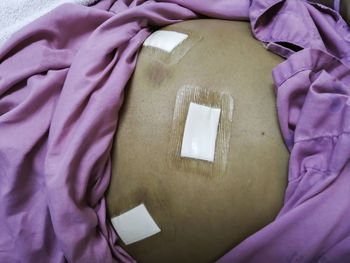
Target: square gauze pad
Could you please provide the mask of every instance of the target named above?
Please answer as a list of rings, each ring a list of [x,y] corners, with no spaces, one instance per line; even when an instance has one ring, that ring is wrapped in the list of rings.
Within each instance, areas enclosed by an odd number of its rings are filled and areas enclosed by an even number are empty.
[[[115,229],[119,236],[126,245],[128,245],[146,238],[151,236],[161,231],[147,210],[143,203],[142,204],[122,214],[111,219],[113,225]]]
[[[162,30],[158,30],[153,33],[144,41],[143,46],[147,46],[157,48],[169,53],[173,51],[173,49],[183,42],[188,36],[187,34],[179,33],[180,32]]]
[[[201,105],[191,102],[189,108],[186,120],[185,125],[182,143],[181,153],[181,157],[193,158],[211,162],[214,162],[215,146],[219,121],[221,109]]]

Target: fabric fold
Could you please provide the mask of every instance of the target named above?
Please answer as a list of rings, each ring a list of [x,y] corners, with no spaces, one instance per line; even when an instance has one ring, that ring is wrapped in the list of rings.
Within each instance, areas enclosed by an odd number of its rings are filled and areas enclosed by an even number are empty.
[[[322,50],[342,59],[349,64],[349,47],[350,33],[347,25],[339,13],[328,7],[322,5],[301,0],[265,0],[263,1],[253,1],[249,11],[250,23],[255,36],[260,41],[270,43],[266,46],[269,50],[287,58],[294,53],[304,48],[310,48]]]

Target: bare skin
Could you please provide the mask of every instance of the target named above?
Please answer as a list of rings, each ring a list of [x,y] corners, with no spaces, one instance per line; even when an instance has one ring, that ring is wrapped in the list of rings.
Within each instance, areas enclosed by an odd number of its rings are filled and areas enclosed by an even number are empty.
[[[107,197],[107,202],[110,218],[118,215],[140,204],[144,203],[152,216],[162,230],[159,234],[128,246],[123,246],[138,262],[177,262],[213,262],[240,242],[272,221],[276,216],[282,206],[287,179],[289,154],[284,144],[280,133],[276,108],[274,88],[271,72],[273,68],[284,60],[264,49],[260,42],[252,38],[249,23],[214,20],[193,20],[169,26],[165,29],[181,32],[195,32],[201,38],[191,37],[186,41],[194,41],[192,48],[175,64],[160,63],[162,54],[145,47],[141,50],[134,75],[128,86],[115,140],[112,160],[113,164],[111,182]],[[198,174],[177,171],[168,166],[167,157],[176,93],[185,83],[230,93],[235,103],[227,163],[225,172],[209,177]]]

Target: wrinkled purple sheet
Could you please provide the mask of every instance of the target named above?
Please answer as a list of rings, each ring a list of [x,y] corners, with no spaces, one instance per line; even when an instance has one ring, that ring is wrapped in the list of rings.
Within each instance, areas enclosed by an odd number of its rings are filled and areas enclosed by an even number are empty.
[[[65,4],[29,25],[14,35],[0,52],[0,262],[133,262],[132,258],[116,244],[117,237],[106,217],[104,194],[109,182],[111,145],[123,99],[123,90],[134,69],[139,47],[147,36],[158,27],[204,15],[215,18],[235,20],[250,20],[254,35],[260,40],[268,43],[267,48],[289,59],[277,67],[273,73],[277,89],[277,103],[282,132],[291,153],[289,180],[284,207],[274,222],[250,237],[225,255],[219,262],[341,262],[350,257],[349,208],[350,173],[348,164],[350,153],[349,93],[350,77],[348,65],[350,52],[348,27],[335,11],[300,0],[258,0],[252,1],[234,0],[179,0],[157,1],[103,0],[93,7]],[[305,49],[293,55],[296,46]],[[286,42],[294,44],[293,49]]]

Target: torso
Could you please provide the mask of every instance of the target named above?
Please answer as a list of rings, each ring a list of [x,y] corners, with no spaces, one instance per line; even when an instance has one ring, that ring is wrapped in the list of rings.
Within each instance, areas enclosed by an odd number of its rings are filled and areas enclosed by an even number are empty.
[[[182,262],[212,262],[249,236],[266,225],[274,219],[282,206],[287,179],[289,154],[284,144],[280,133],[276,108],[274,88],[271,72],[273,68],[282,62],[281,58],[264,49],[261,43],[252,37],[249,23],[214,20],[193,20],[172,25],[165,28],[167,30],[194,32],[193,47],[178,61],[170,64],[164,63],[146,47],[141,50],[133,77],[126,89],[125,99],[115,139],[112,161],[113,165],[111,182],[107,197],[108,210],[111,218],[140,204],[144,203],[152,216],[162,231],[158,234],[124,248],[139,262]],[[235,106],[233,118],[225,172],[210,177],[190,172],[178,171],[169,165],[167,158],[172,126],[174,108],[177,91],[186,84],[227,92],[233,97]]]

